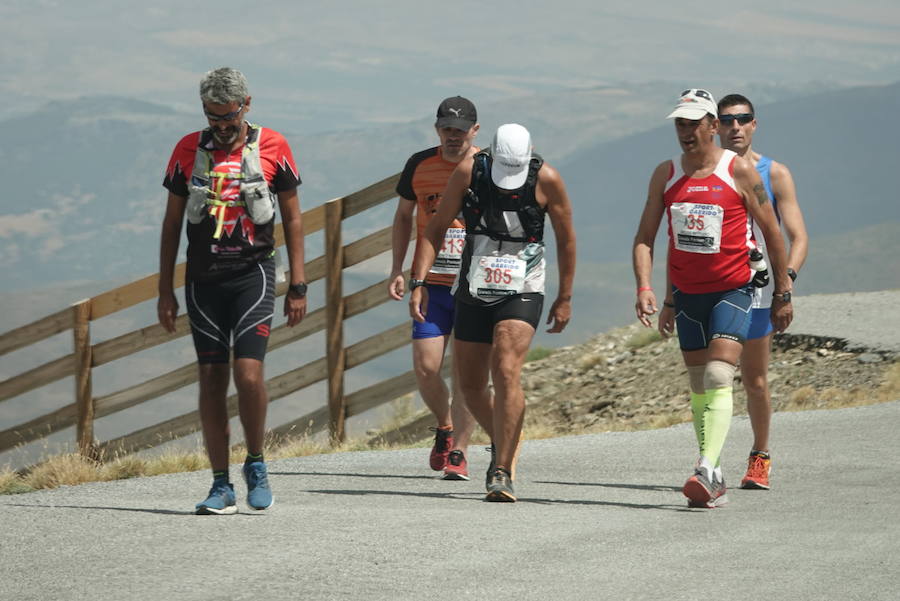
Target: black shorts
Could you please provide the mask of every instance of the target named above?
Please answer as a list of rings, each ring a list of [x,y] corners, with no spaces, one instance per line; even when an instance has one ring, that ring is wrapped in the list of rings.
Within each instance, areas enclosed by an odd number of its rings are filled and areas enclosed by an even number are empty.
[[[512,296],[498,303],[489,305],[478,305],[465,303],[457,300],[454,327],[455,338],[460,341],[492,344],[494,328],[500,321],[511,320],[520,320],[528,323],[536,330],[539,324],[543,305],[544,295],[540,293],[524,293]]]
[[[199,364],[228,363],[230,348],[233,344],[235,358],[253,358],[262,361],[265,357],[275,303],[275,260],[269,259],[253,266],[250,270],[226,280],[209,283],[191,282],[185,288],[186,303]]]

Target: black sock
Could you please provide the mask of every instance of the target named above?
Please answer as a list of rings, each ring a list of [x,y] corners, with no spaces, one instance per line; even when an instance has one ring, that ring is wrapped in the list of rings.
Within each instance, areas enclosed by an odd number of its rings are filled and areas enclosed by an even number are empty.
[[[264,462],[263,453],[255,455],[248,453],[245,460],[245,465],[256,462]]]
[[[213,470],[213,477],[214,481],[220,480],[224,480],[226,483],[230,483],[229,473],[228,470],[221,471]]]

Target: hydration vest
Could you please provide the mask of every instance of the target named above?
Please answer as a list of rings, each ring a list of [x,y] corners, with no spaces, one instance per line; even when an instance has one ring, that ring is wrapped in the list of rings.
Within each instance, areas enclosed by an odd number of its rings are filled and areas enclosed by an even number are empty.
[[[462,211],[465,221],[467,236],[484,235],[496,241],[531,243],[542,242],[546,209],[537,204],[536,189],[539,168],[543,165],[543,159],[533,152],[525,182],[518,190],[501,193],[491,179],[491,170],[492,158],[488,150],[483,150],[474,155],[474,163],[470,185],[464,199]],[[508,234],[503,212],[516,212],[523,230],[523,236],[512,236]]]
[[[186,214],[190,223],[198,224],[209,214],[216,216],[217,226],[213,237],[217,239],[221,238],[226,207],[243,206],[252,222],[257,225],[267,224],[274,218],[275,198],[266,181],[261,163],[259,150],[260,126],[248,123],[248,134],[242,150],[241,173],[219,173],[212,171],[215,164],[212,154],[207,148],[212,136],[211,128],[207,128],[200,132],[192,173],[188,188],[189,192]],[[227,180],[240,180],[240,200],[223,201],[220,194]],[[210,206],[215,207],[213,211],[208,211]]]

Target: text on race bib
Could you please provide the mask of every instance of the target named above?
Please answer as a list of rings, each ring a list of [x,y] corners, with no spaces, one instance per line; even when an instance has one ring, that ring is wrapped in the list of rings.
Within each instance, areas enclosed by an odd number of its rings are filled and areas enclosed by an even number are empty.
[[[720,250],[724,208],[718,205],[682,202],[684,203],[673,203],[670,207],[670,222],[675,248],[682,251],[706,254],[717,254]]]

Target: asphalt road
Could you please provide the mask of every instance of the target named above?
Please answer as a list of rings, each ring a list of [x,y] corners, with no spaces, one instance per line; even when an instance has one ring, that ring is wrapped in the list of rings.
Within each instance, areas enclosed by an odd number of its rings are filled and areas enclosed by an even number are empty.
[[[276,504],[265,512],[249,512],[241,484],[238,516],[194,516],[191,509],[206,493],[210,475],[200,472],[86,485],[0,498],[0,600],[46,600],[365,599],[640,599],[895,600],[900,582],[900,479],[897,472],[900,401],[855,409],[776,414],[773,441],[773,491],[729,490],[730,504],[717,510],[688,509],[679,490],[695,457],[690,424],[654,431],[592,435],[526,442],[520,462],[516,504],[483,503],[483,472],[490,457],[480,447],[472,449],[473,479],[469,483],[437,480],[427,468],[427,449],[349,453],[277,461],[270,464]],[[726,480],[738,483],[751,438],[747,418],[735,418],[724,456]]]

